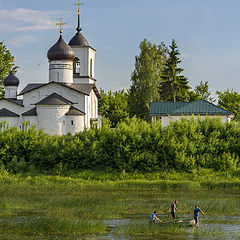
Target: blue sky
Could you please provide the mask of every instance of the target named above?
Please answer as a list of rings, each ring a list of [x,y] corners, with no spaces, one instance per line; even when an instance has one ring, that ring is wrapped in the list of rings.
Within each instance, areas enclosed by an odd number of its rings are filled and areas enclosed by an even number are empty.
[[[182,54],[181,58],[185,76],[189,78],[189,84],[193,89],[201,81],[208,81],[212,92],[229,88],[238,91],[240,87],[239,71],[240,59],[240,16],[239,12],[240,6],[240,0],[120,0],[84,0],[84,4],[81,8],[81,24],[83,29],[82,33],[86,38],[91,46],[96,49],[96,70],[97,86],[107,90],[116,90],[130,87],[131,74],[134,69],[135,56],[139,54],[139,43],[145,38],[150,41],[157,44],[164,42],[168,45],[175,39]],[[20,90],[28,83],[48,82],[48,71],[47,50],[58,40],[59,32],[55,24],[62,16],[64,22],[68,23],[63,32],[64,39],[67,43],[75,33],[77,21],[77,8],[73,5],[78,0],[44,0],[40,1],[28,0],[0,0],[0,25],[1,39],[15,57],[16,63],[20,68],[17,75],[21,82]]]

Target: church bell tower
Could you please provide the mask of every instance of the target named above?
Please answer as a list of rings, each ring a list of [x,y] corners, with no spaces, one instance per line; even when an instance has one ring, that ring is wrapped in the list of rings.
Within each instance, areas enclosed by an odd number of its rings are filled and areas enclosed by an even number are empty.
[[[80,26],[80,5],[83,5],[83,3],[80,3],[80,0],[78,0],[77,7],[78,5],[78,24],[77,29],[76,27],[77,32],[70,41],[69,44],[73,50],[75,54],[75,58],[73,64],[73,79],[74,83],[82,83],[95,84],[95,54],[96,50],[91,47],[86,39],[81,33],[82,29]]]

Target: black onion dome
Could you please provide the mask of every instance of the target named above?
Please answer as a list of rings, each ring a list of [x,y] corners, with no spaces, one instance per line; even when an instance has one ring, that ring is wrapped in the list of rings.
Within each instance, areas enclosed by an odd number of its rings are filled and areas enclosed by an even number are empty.
[[[70,41],[69,44],[71,46],[89,46],[89,44],[85,37],[79,32],[77,32]]]
[[[74,60],[75,56],[74,52],[70,46],[63,40],[62,35],[60,35],[58,42],[52,46],[49,50],[47,54],[49,61],[58,60]]]
[[[12,71],[11,71],[9,75],[3,80],[4,86],[18,86],[19,84],[19,79],[14,75]]]

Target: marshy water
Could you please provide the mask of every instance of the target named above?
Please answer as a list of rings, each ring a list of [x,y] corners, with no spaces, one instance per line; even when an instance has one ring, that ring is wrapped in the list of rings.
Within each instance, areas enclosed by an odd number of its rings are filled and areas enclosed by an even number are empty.
[[[185,186],[181,189],[164,189],[150,185],[137,183],[126,186],[115,184],[101,184],[85,185],[62,182],[61,184],[54,182],[54,185],[30,184],[20,184],[13,185],[5,182],[5,185],[0,185],[0,240],[10,240],[19,239],[23,240],[62,239],[69,239],[73,240],[82,239],[110,239],[130,240],[145,239],[149,240],[153,239],[172,240],[189,239],[198,240],[209,239],[223,240],[240,239],[240,199],[239,190],[230,190],[226,189],[212,190],[191,189]],[[182,212],[177,214],[177,218],[182,219],[192,219],[194,206],[196,204],[205,212],[205,216],[200,215],[200,226],[197,228],[179,224],[167,223],[169,224],[149,224],[148,219],[153,210],[158,210],[158,217],[162,220],[170,220],[170,203],[176,199],[179,201],[178,207]]]

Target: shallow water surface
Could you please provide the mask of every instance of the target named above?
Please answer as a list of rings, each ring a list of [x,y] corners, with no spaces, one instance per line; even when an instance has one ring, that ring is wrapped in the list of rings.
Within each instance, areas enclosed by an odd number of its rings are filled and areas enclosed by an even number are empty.
[[[195,191],[177,190],[173,191],[151,188],[138,189],[134,188],[102,189],[84,189],[69,194],[69,190],[52,192],[53,193],[44,195],[41,191],[30,194],[28,188],[26,193],[20,191],[16,193],[10,199],[8,193],[0,195],[1,203],[3,207],[0,211],[0,240],[60,240],[64,239],[75,240],[83,239],[90,240],[156,240],[240,240],[240,199],[238,191],[232,193],[221,191]],[[200,226],[197,228],[179,224],[172,224],[171,217],[169,211],[171,202],[175,199],[178,199],[181,212],[177,217],[183,219],[192,219],[193,206],[198,203],[206,214],[205,216],[200,215]],[[155,208],[159,212],[158,217],[162,220],[169,220],[169,224],[149,224],[148,220],[151,213]]]

